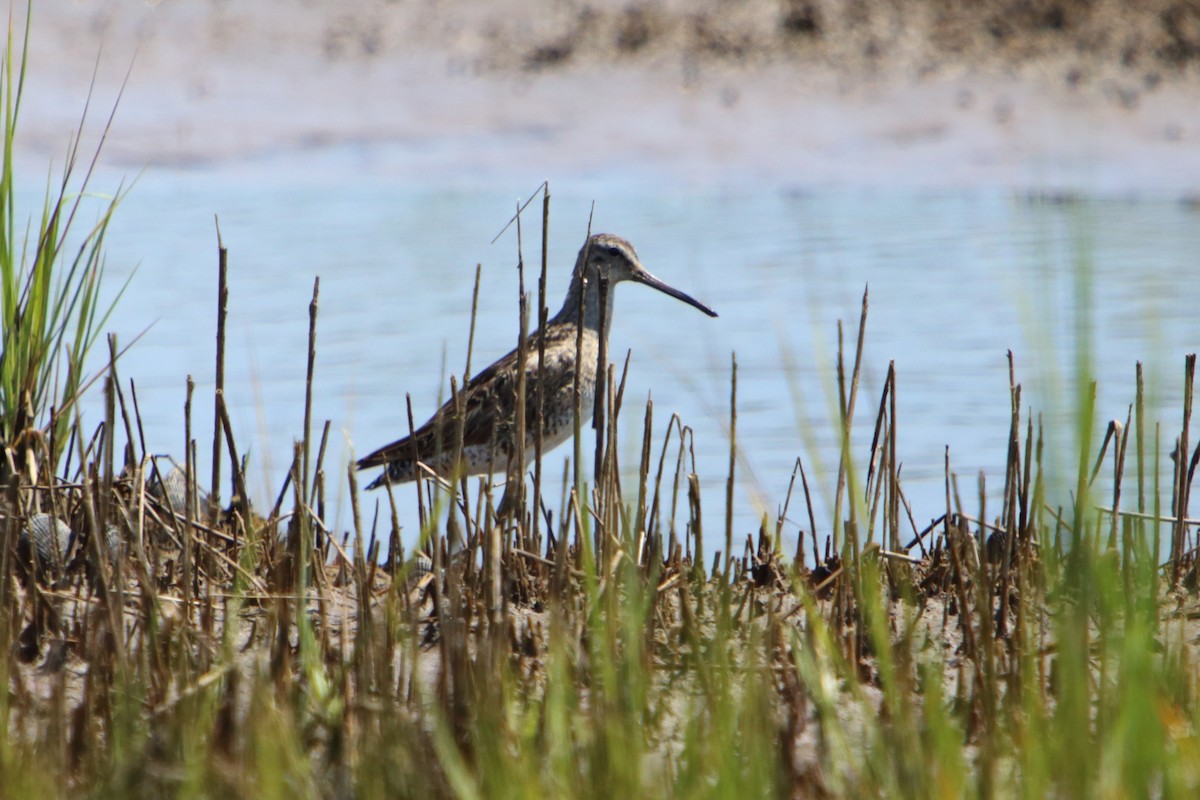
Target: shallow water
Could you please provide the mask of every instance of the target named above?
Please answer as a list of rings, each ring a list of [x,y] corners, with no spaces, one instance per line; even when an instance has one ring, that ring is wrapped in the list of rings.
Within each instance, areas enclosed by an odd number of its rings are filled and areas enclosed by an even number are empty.
[[[803,457],[813,486],[818,533],[828,533],[836,456],[832,429],[837,321],[843,319],[850,358],[864,287],[870,286],[870,310],[857,415],[855,458],[865,459],[888,361],[896,361],[900,456],[905,491],[919,525],[944,510],[943,461],[947,445],[968,508],[977,509],[977,474],[985,473],[993,511],[1002,485],[1009,416],[1007,350],[1013,350],[1026,406],[1047,412],[1050,424],[1074,401],[1074,331],[1090,330],[1099,386],[1097,431],[1110,417],[1124,419],[1134,396],[1134,363],[1144,361],[1167,453],[1178,424],[1183,357],[1197,345],[1191,292],[1200,244],[1200,214],[1177,202],[1032,201],[1003,190],[829,189],[798,186],[699,186],[608,174],[580,176],[552,192],[549,306],[557,311],[594,200],[594,228],[630,238],[649,270],[718,310],[715,321],[641,286],[619,289],[610,357],[619,363],[632,350],[623,419],[625,467],[635,470],[644,399],[652,394],[658,436],[673,412],[694,430],[709,538],[723,529],[731,353],[738,361],[736,537],[755,531],[763,510],[775,517],[797,457]],[[349,526],[344,474],[352,452],[361,455],[406,433],[404,394],[410,393],[418,425],[447,393],[449,372],[463,373],[474,267],[483,264],[473,372],[508,351],[517,340],[515,231],[488,245],[535,182],[444,189],[371,177],[369,154],[348,147],[338,155],[346,170],[305,171],[268,162],[197,172],[155,169],[145,172],[121,207],[108,241],[110,286],[137,270],[110,326],[124,343],[151,326],[120,364],[122,378],[136,381],[149,452],[181,453],[186,375],[197,380],[193,424],[202,476],[209,473],[217,268],[215,212],[229,253],[229,333],[226,395],[241,450],[249,450],[259,504],[273,500],[302,428],[308,307],[315,276],[321,277],[313,419],[333,423],[326,470],[337,489],[335,524]],[[527,285],[535,290],[540,211],[526,216]],[[1076,325],[1078,282],[1089,274],[1094,301],[1089,324]],[[1073,450],[1070,426],[1049,424],[1060,446],[1047,449],[1065,467]],[[410,534],[417,527],[413,492],[399,489],[400,515]],[[567,447],[549,455],[549,475],[559,475]],[[802,502],[795,500],[789,517],[808,528]],[[86,406],[92,420],[101,418],[98,390]]]

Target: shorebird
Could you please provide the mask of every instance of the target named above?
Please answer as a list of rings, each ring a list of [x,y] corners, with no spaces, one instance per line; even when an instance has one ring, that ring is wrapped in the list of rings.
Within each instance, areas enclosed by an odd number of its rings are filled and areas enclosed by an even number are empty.
[[[579,370],[581,423],[592,418],[596,372],[602,336],[606,342],[611,327],[614,285],[623,281],[645,284],[715,317],[718,313],[649,273],[641,264],[634,247],[623,238],[609,234],[591,235],[579,252],[569,288],[560,311],[545,324],[545,369],[539,370],[539,330],[526,338],[526,466],[533,460],[535,449],[537,382],[543,381],[543,451],[548,451],[573,436],[575,373]],[[357,469],[385,466],[385,471],[366,488],[415,480],[421,463],[442,477],[507,471],[514,449],[518,356],[516,348],[472,378],[461,391],[464,410],[462,461],[457,465],[453,463],[456,412],[453,397],[413,434],[376,450],[357,462]],[[601,319],[601,285],[608,286]]]

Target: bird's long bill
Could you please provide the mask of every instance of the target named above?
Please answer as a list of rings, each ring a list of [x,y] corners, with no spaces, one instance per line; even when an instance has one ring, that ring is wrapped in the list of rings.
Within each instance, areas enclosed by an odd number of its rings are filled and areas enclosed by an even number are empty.
[[[665,294],[692,306],[711,317],[718,317],[717,313],[707,306],[685,293],[667,284],[655,276],[644,270],[638,270],[633,277],[635,281],[656,289]]]

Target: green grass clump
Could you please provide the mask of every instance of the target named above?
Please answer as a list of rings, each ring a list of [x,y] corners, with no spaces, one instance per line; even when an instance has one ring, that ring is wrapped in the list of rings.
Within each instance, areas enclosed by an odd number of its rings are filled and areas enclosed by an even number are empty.
[[[122,195],[122,189],[103,203],[95,223],[76,236],[78,226],[90,224],[80,219],[102,139],[80,181],[75,185],[83,123],[68,148],[60,179],[49,184],[36,226],[20,224],[16,216],[16,175],[13,155],[26,76],[29,30],[27,22],[18,60],[14,61],[16,45],[11,17],[4,52],[0,60],[0,105],[3,115],[2,172],[0,176],[0,323],[0,440],[13,448],[22,469],[25,465],[24,453],[32,451],[35,459],[47,458],[51,471],[63,452],[71,408],[85,387],[84,360],[99,336],[116,300],[106,306],[98,299],[104,268],[103,246],[108,226]],[[0,477],[7,474],[12,465],[0,463]],[[47,419],[52,408],[56,419]]]

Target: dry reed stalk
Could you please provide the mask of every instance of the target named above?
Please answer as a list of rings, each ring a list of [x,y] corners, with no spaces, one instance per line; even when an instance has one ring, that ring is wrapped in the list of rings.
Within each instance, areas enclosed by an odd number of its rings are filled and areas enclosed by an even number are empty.
[[[577,503],[585,493],[583,489],[582,458],[582,370],[576,369],[573,375],[573,477],[572,484]],[[593,201],[589,215],[582,262],[587,263],[590,258],[591,237],[595,206]],[[584,325],[579,325],[576,330],[575,351],[576,364],[581,363],[582,342]],[[582,523],[582,514],[578,513],[578,506],[574,517],[577,522],[575,537],[577,548],[583,536]],[[577,310],[577,319],[584,320],[584,300],[586,293],[580,292]],[[579,548],[581,557],[583,548]]]
[[[704,561],[703,532],[699,476],[693,472],[687,475],[688,487],[689,520],[687,529],[690,531],[689,550],[692,556],[693,570],[693,581],[698,582],[703,582],[704,576]]]
[[[323,520],[326,519],[324,494],[325,484],[323,467],[331,429],[331,421],[327,419],[323,424],[321,438],[319,443],[317,457],[313,467],[314,488],[316,492],[317,517]],[[326,544],[324,532],[319,528],[315,531],[314,550],[320,554],[322,559],[326,558],[328,545]],[[312,503],[311,496],[308,502]]]
[[[802,486],[804,492],[806,507],[809,519],[814,561],[819,557],[819,552],[818,537],[816,529],[815,518],[809,485],[807,479],[803,463],[800,458],[797,458],[797,464],[799,468]]]
[[[886,382],[890,385],[889,398],[889,419],[887,443],[890,472],[888,486],[888,502],[890,526],[890,538],[889,547],[896,550],[899,546],[900,538],[899,528],[900,524],[899,516],[900,496],[900,477],[901,467],[897,459],[897,445],[898,425],[896,407],[897,397],[895,361],[890,360]]]
[[[1176,520],[1173,526],[1173,532],[1171,552],[1172,569],[1171,580],[1174,585],[1178,585],[1182,575],[1182,559],[1185,547],[1184,539],[1186,531],[1187,496],[1188,490],[1186,463],[1189,441],[1189,430],[1193,396],[1196,354],[1192,353],[1185,356],[1185,374],[1182,427],[1180,436],[1177,442],[1175,464],[1175,506],[1173,510]]]
[[[1033,419],[1030,415],[1026,421],[1026,429],[1021,486],[1019,493],[1019,515],[1018,528],[1019,542],[1021,546],[1021,558],[1027,560],[1030,556],[1030,550],[1032,545],[1034,521],[1030,512],[1038,507],[1030,496],[1032,471],[1035,447]]]
[[[421,469],[415,469],[414,486],[417,498],[419,527],[423,536],[429,523],[423,491],[425,483]],[[419,454],[415,438],[415,427],[412,406],[411,394],[406,393],[406,415],[408,426],[408,437],[412,447],[411,458],[414,465],[419,465]],[[390,480],[384,472],[388,494],[392,493]],[[437,435],[440,439],[440,430]]]
[[[672,431],[679,428],[679,419],[677,414],[671,414],[664,436],[654,480],[654,492],[651,498],[646,523],[646,529],[661,538],[660,500],[667,448],[670,442]],[[673,552],[677,543],[674,522],[675,501],[678,494],[678,483],[683,451],[681,442],[674,475],[673,497],[669,537],[668,552]],[[652,406],[652,400],[648,398],[648,406]]]
[[[833,544],[835,550],[841,550],[842,513],[843,497],[846,491],[849,478],[850,435],[859,380],[869,303],[869,291],[865,288],[863,293],[855,358],[848,395],[845,383],[845,373],[842,344],[843,338],[841,321],[838,325],[838,349],[837,366],[840,420],[840,454],[835,499]],[[851,521],[857,517],[855,503],[850,503],[849,510]],[[848,542],[856,560],[858,542]]]
[[[868,510],[866,546],[874,543],[875,527],[880,504],[883,498],[883,486],[885,482],[881,474],[891,471],[887,461],[886,447],[880,448],[873,447],[870,462],[870,469],[875,471],[873,486],[868,483],[864,502],[869,502]],[[882,428],[881,432],[886,440],[888,433],[886,422],[886,405],[882,405],[879,418]],[[872,476],[868,474],[868,481]]]
[[[304,613],[301,589],[304,584],[303,542],[310,518],[304,510],[303,477],[304,441],[294,441],[290,471],[291,475],[290,485],[293,497],[293,513],[289,521],[285,548],[286,558],[278,565],[272,588],[275,593],[275,634],[271,644],[270,673],[278,696],[283,697],[293,685],[292,652],[290,633],[293,621]]]
[[[607,377],[608,368],[607,337],[602,329],[598,345],[599,349],[594,376],[594,393],[592,415],[592,426],[596,433],[593,472],[593,484],[599,487],[602,483],[605,448],[606,427],[605,425]],[[604,321],[608,312],[609,279],[605,273],[598,276],[599,292],[599,320]],[[603,554],[597,547],[597,558],[603,560]]]
[[[1145,449],[1144,428],[1145,424],[1144,413],[1144,383],[1143,366],[1141,361],[1137,361],[1135,369],[1135,437],[1137,480],[1137,510],[1142,513],[1146,512],[1145,501]]]
[[[119,380],[115,380],[113,385],[116,392],[118,407],[121,413],[122,423],[126,437],[123,459],[123,468],[128,470],[134,468],[141,460],[136,448],[137,439],[133,433],[133,427],[125,397]],[[110,367],[116,365],[110,362]]]
[[[526,502],[524,492],[524,475],[527,411],[528,321],[529,317],[528,298],[525,288],[521,217],[518,210],[517,218],[518,284],[517,376],[516,399],[514,409],[512,451],[509,459],[502,514],[515,522],[516,536],[522,547],[529,547],[528,536],[522,536],[521,531],[526,528],[524,522]]]
[[[1131,404],[1127,412],[1127,419],[1123,425],[1117,420],[1110,421],[1109,427],[1113,432],[1116,439],[1113,456],[1114,462],[1112,513],[1112,521],[1108,546],[1110,550],[1116,550],[1117,544],[1117,534],[1120,516],[1121,490],[1127,444],[1130,427],[1132,420],[1133,408]],[[1127,548],[1124,555],[1127,559],[1129,555]]]
[[[358,498],[355,459],[351,456],[347,469],[347,483],[350,495],[353,531],[355,539],[354,582],[356,601],[357,633],[355,651],[355,683],[360,692],[368,692],[370,688],[389,685],[391,681],[379,681],[370,656],[374,655],[374,618],[371,612],[371,577],[367,574],[366,559],[363,549],[362,520]],[[327,629],[323,623],[322,630]]]
[[[194,387],[194,382],[190,374],[187,378],[185,408],[185,440],[184,444],[185,464],[185,475],[184,526],[181,532],[176,525],[176,532],[180,537],[182,550],[181,554],[183,591],[183,616],[189,628],[191,624],[192,614],[193,541],[194,533],[191,523],[194,518],[193,499],[194,476],[191,459],[186,456],[191,451],[191,410]]]
[[[309,326],[308,331],[303,429],[302,436],[303,449],[301,474],[301,497],[305,506],[311,502],[310,465],[310,454],[312,415],[312,391],[315,366],[317,319],[319,307],[319,276],[314,279],[312,296],[309,306]]]
[[[471,312],[469,320],[468,343],[463,375],[462,391],[458,391],[452,375],[451,379],[452,395],[451,399],[455,407],[452,458],[451,463],[455,465],[456,474],[449,478],[450,490],[447,524],[447,547],[451,549],[458,547],[469,550],[468,542],[473,538],[473,527],[469,509],[469,483],[466,470],[462,468],[466,425],[466,412],[467,390],[471,376],[471,365],[478,314],[478,303],[481,281],[482,265],[477,263],[473,283]],[[459,606],[458,584],[449,582],[454,576],[448,572],[447,577],[448,597],[452,607],[457,610]],[[474,559],[468,557],[463,578],[469,581]],[[461,532],[457,527],[455,512],[456,504],[463,517]]]
[[[911,506],[905,493],[902,486],[897,487],[900,502],[905,510],[908,521],[914,533],[914,538],[905,546],[899,548],[902,552],[906,552],[914,546],[918,546],[921,551],[921,559],[927,558],[929,555],[924,543],[924,538],[937,523],[936,521],[923,531],[918,532]]]
[[[207,522],[211,525],[215,523],[220,507],[221,468],[222,454],[222,432],[221,417],[225,384],[225,360],[227,311],[229,292],[227,281],[227,267],[228,251],[223,243],[219,226],[219,218],[214,216],[218,249],[218,278],[216,343],[214,389],[214,414],[212,456],[212,468]]]
[[[774,538],[777,547],[780,546],[784,524],[787,519],[791,501],[800,464],[800,458],[797,457],[790,475],[787,489],[776,519]],[[797,547],[793,561],[793,565],[796,570],[800,570],[803,566],[804,556],[804,530],[797,526],[798,531],[797,540]]]
[[[994,617],[994,595],[1008,596],[1007,585],[1001,585],[993,573],[990,561],[982,552],[979,557],[971,561],[971,565],[976,567],[978,574],[971,577],[976,591],[975,612],[978,617],[978,641],[983,645],[975,654],[978,670],[976,684],[976,696],[980,696],[981,722],[984,739],[985,768],[990,769],[989,765],[994,756],[989,749],[989,734],[995,730],[996,720],[997,669],[996,660],[997,648],[992,645],[999,634]],[[978,491],[981,520],[986,520],[986,476],[981,470],[978,481]],[[983,542],[985,538],[981,527],[979,541]]]
[[[729,455],[728,472],[726,482],[725,535],[725,549],[726,557],[723,569],[722,579],[724,586],[729,584],[732,559],[734,490],[735,482],[737,450],[736,426],[737,418],[737,364],[736,351],[731,356]]]
[[[1020,439],[1021,413],[1021,385],[1015,381],[1015,366],[1012,351],[1008,350],[1007,357],[1009,378],[1010,420],[1001,521],[1004,532],[1004,543],[999,570],[999,584],[996,588],[1001,603],[997,626],[997,637],[1005,637],[1007,633],[1010,599],[1009,588],[1014,555],[1017,551],[1020,531],[1019,524],[1019,501],[1021,466]],[[981,511],[980,520],[987,520]]]
[[[1156,518],[1161,516],[1161,490],[1159,472],[1157,466],[1160,462],[1161,452],[1161,424],[1156,422],[1154,445],[1155,468],[1153,474],[1153,486],[1154,508],[1153,513]],[[1157,561],[1161,556],[1161,526],[1156,521],[1154,527],[1152,557]]]
[[[624,511],[624,502],[618,458],[619,435],[620,427],[619,423],[631,359],[631,350],[627,350],[619,382],[615,378],[615,365],[610,364],[608,370],[608,386],[607,395],[609,408],[607,416],[606,453],[604,463],[606,474],[608,501],[612,507],[615,523],[623,530],[628,528],[628,520],[623,518],[617,519]]]
[[[950,555],[952,577],[959,607],[959,621],[963,637],[964,651],[968,658],[974,659],[976,652],[974,641],[974,633],[968,610],[966,584],[961,554],[951,523],[953,515],[951,504],[951,494],[952,474],[950,470],[949,446],[945,450],[944,470],[945,478],[945,494],[946,512],[943,518],[943,542]]]
[[[105,417],[100,470],[99,492],[95,499],[95,509],[98,538],[102,536],[109,518],[109,508],[113,493],[115,448],[116,392],[114,388],[116,377],[114,369],[110,368],[106,372],[106,379],[104,383],[104,409]],[[109,334],[107,338],[110,356],[110,367],[114,365],[117,355],[116,338],[115,334]]]
[[[650,463],[652,455],[653,417],[653,400],[648,396],[645,407],[643,422],[643,432],[640,451],[638,478],[638,495],[635,508],[634,534],[649,538],[648,523],[648,486]],[[662,555],[661,537],[656,537],[657,541],[649,548],[653,557]]]
[[[541,254],[538,284],[538,372],[535,390],[535,426],[534,439],[535,449],[533,491],[532,545],[534,550],[540,550],[541,542],[538,510],[542,505],[542,461],[544,454],[545,402],[544,370],[546,345],[545,334],[548,321],[547,290],[546,284],[548,264],[549,212],[550,194],[547,182],[543,186]]]
[[[886,440],[887,403],[890,391],[890,374],[885,381],[881,393],[870,446],[869,450],[867,479],[864,484],[864,493],[867,497],[872,495],[872,491],[881,480],[879,476],[880,466],[884,464],[884,457],[880,450],[881,433]]]

